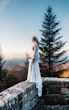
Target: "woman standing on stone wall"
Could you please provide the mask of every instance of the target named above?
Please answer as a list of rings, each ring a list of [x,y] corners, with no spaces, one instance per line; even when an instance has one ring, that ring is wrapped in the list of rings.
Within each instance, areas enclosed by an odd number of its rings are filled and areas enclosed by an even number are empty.
[[[34,36],[32,39],[33,44],[32,49],[32,56],[30,60],[29,61],[29,65],[28,72],[27,81],[31,82],[35,82],[36,83],[36,87],[38,90],[38,95],[39,97],[42,96],[42,81],[40,71],[39,66],[38,62],[39,64],[39,51],[38,53],[39,48],[39,44],[38,39]]]

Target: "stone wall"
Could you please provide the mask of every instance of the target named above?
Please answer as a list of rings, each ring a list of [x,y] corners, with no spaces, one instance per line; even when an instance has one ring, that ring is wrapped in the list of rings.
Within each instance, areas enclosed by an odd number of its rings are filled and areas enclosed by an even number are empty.
[[[45,100],[45,107],[46,109],[44,110],[69,110],[69,79],[63,78],[45,78],[43,82],[43,86],[44,84],[43,89],[43,96]]]
[[[25,81],[26,82],[22,82],[15,85],[0,93],[0,110],[30,110],[34,107],[38,100],[37,91],[37,90],[34,83],[30,83]]]
[[[0,93],[0,110],[31,110],[35,105],[38,101],[37,91],[36,87],[34,83],[30,83],[25,81],[26,82],[22,82],[15,85],[11,87]],[[69,79],[59,78],[43,78],[43,96],[45,100],[46,109],[44,110],[69,110]]]

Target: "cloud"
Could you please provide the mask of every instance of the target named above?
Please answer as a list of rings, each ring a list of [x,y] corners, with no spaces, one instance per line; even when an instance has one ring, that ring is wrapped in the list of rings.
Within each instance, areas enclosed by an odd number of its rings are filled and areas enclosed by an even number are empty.
[[[0,0],[0,10],[3,10],[5,6],[9,3],[10,0]]]

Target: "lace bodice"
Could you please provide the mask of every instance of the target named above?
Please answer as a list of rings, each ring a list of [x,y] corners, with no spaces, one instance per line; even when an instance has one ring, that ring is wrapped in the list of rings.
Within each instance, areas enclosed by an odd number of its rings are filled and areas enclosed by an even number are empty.
[[[32,52],[33,57],[32,55],[32,57],[36,59],[34,60],[39,60],[39,47],[37,43],[35,43],[37,42],[33,43]]]

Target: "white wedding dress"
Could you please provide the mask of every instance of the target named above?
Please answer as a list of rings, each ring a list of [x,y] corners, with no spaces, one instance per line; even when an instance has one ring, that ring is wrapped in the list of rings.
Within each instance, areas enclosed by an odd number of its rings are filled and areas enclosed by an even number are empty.
[[[29,65],[28,72],[27,81],[31,82],[35,82],[36,83],[36,87],[38,90],[38,95],[39,97],[42,96],[42,80],[40,72],[39,66],[38,62],[39,64],[39,51],[38,53],[39,47],[38,45],[35,41],[33,44],[32,55],[31,59],[29,61]],[[34,62],[32,62],[32,60],[34,57]]]

